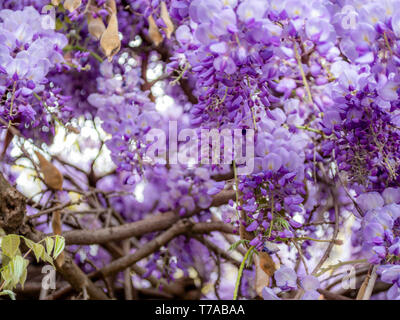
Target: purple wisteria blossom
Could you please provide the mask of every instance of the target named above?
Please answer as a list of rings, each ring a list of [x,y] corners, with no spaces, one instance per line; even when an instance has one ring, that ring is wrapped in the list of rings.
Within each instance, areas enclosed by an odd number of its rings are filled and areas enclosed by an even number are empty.
[[[20,191],[27,217],[17,226],[3,214],[17,207],[0,193],[1,231],[17,233],[25,237],[56,233],[58,212],[62,217],[61,235],[67,239],[66,255],[71,256],[65,271],[72,270],[89,285],[81,293],[70,273],[65,278],[75,289],[62,293],[71,298],[140,298],[214,299],[321,300],[331,298],[327,290],[335,292],[344,277],[343,266],[368,269],[369,279],[377,269],[377,284],[388,283],[391,287],[379,295],[373,289],[369,298],[400,299],[400,0],[371,1],[289,0],[87,0],[78,1],[5,0],[0,3],[0,143],[1,175]],[[46,169],[61,174],[63,191],[50,186]],[[254,169],[242,175],[244,152],[254,163]],[[340,294],[353,299],[354,290],[342,290]],[[364,269],[356,275],[357,284],[364,282]],[[212,137],[197,139],[206,130],[213,133]],[[41,290],[37,296],[60,294]],[[104,275],[104,281],[99,281],[92,271]],[[203,154],[205,147],[212,147],[210,154]],[[37,157],[39,150],[49,164]],[[54,16],[54,24],[50,29],[48,22]],[[29,190],[27,179],[36,186]]]

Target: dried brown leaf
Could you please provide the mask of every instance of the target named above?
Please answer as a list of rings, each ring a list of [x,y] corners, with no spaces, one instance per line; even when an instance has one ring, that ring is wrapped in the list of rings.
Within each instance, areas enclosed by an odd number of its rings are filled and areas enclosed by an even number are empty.
[[[166,26],[167,27],[162,29],[165,31],[165,32],[168,39],[170,39],[171,36],[174,31],[175,28],[173,23],[171,19],[166,5],[165,2],[161,2],[161,10],[160,15]]]
[[[53,213],[52,226],[53,231],[54,235],[61,235],[62,233],[61,215],[61,212],[58,210]]]
[[[257,295],[262,296],[262,291],[264,287],[268,286],[270,281],[270,277],[263,270],[260,265],[260,258],[258,255],[254,255],[254,261],[256,270],[255,277],[255,288]]]
[[[89,33],[98,40],[99,40],[104,32],[105,32],[106,28],[102,19],[100,16],[96,18],[93,17],[92,13],[88,13],[87,17],[88,27]]]
[[[35,153],[39,160],[39,166],[41,171],[43,175],[45,184],[51,189],[56,190],[62,190],[63,181],[63,177],[59,170],[40,153],[36,151],[35,152]]]
[[[365,278],[361,285],[361,286],[357,294],[356,299],[357,300],[363,300],[363,299],[365,295],[366,290],[371,277],[369,271]]]
[[[158,46],[163,40],[163,38],[160,32],[152,15],[151,15],[148,17],[149,29],[148,31],[150,39],[152,40],[155,46]]]
[[[107,0],[107,6],[111,15],[116,14],[117,14],[117,9],[116,5],[115,0]]]
[[[65,9],[71,12],[75,11],[82,3],[82,1],[80,0],[65,0],[63,5]]]
[[[276,270],[276,268],[275,264],[273,260],[268,253],[264,252],[260,252],[259,255],[259,265],[264,272],[270,277],[272,277]]]
[[[119,52],[121,45],[121,44],[118,31],[118,20],[116,14],[112,14],[110,18],[109,23],[106,29],[103,33],[100,40],[100,44],[103,51],[111,63],[113,56]]]

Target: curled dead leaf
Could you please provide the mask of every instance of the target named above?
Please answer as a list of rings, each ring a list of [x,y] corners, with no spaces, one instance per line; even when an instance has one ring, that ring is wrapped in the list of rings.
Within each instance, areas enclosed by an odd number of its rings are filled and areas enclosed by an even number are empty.
[[[35,152],[35,153],[39,160],[39,166],[42,173],[44,177],[44,181],[47,186],[51,189],[56,190],[62,190],[63,181],[63,177],[59,170],[40,153],[36,151]]]
[[[357,300],[363,300],[363,298],[365,294],[370,278],[369,274],[368,273],[361,285],[357,294],[356,299]]]
[[[75,11],[82,3],[82,1],[80,0],[65,0],[63,5],[65,9],[71,12]]]
[[[91,13],[88,13],[87,17],[88,27],[89,32],[92,36],[98,40],[99,40],[104,32],[105,32],[106,28],[102,19],[100,16],[96,18],[95,19]]]
[[[117,9],[116,5],[115,0],[107,0],[107,3],[106,4],[108,9],[110,13],[110,15],[117,14]]]
[[[54,235],[61,235],[62,233],[61,215],[61,212],[58,210],[53,213],[52,226],[53,231]]]
[[[165,32],[168,39],[170,39],[171,36],[174,31],[175,28],[173,23],[171,19],[166,5],[165,2],[161,2],[161,10],[160,15],[166,26],[167,27],[162,29],[165,31]]]
[[[121,44],[118,31],[118,20],[116,14],[112,14],[110,18],[109,23],[106,29],[103,33],[100,40],[100,44],[102,49],[104,53],[107,57],[110,62],[112,61],[113,56],[117,54],[120,50]]]
[[[158,46],[163,40],[163,38],[160,32],[152,15],[151,14],[148,18],[149,27],[148,31],[150,39],[152,40],[155,46]]]
[[[261,297],[263,288],[269,285],[270,279],[270,277],[263,270],[260,265],[260,258],[258,255],[254,255],[255,271],[255,288],[257,295]]]
[[[57,6],[63,1],[59,0],[52,0],[51,3],[53,6]]]
[[[259,255],[259,264],[262,270],[270,277],[272,277],[276,270],[276,267],[274,262],[270,255],[266,252],[260,252]]]

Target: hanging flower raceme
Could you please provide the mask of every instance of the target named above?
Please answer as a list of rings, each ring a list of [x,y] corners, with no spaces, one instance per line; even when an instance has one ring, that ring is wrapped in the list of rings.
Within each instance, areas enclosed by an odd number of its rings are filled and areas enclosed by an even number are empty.
[[[48,122],[50,117],[45,109],[47,97],[42,100],[40,97],[48,86],[49,79],[47,77],[52,70],[62,71],[65,63],[62,50],[68,43],[67,38],[62,34],[47,28],[44,18],[32,7],[25,7],[22,11],[0,10],[0,36],[1,40],[0,51],[0,93],[2,97],[1,118],[6,122],[21,128],[36,127],[41,124],[49,128]]]

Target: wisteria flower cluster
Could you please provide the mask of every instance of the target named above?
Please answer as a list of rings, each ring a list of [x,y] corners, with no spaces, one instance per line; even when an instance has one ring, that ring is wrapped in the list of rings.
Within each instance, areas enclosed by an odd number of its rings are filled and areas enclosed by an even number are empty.
[[[330,0],[44,0],[10,1],[0,2],[0,117],[3,175],[24,194],[26,217],[17,229],[0,216],[0,228],[27,236],[50,233],[66,237],[65,260],[57,268],[73,286],[77,284],[67,270],[75,270],[89,285],[83,298],[132,298],[132,289],[145,298],[236,299],[400,299],[400,0]],[[27,178],[26,169],[35,177],[36,193],[26,189],[20,181]],[[100,277],[114,279],[114,284],[100,284]],[[352,285],[345,285],[349,267]],[[74,292],[52,292],[56,297]]]
[[[58,72],[62,71],[65,62],[62,49],[69,43],[65,35],[48,29],[45,18],[31,7],[25,7],[23,11],[1,10],[1,46],[0,50],[1,58],[1,78],[0,93],[2,97],[2,104],[1,111],[3,120],[11,125],[18,127],[23,131],[41,126],[40,130],[46,132],[51,130],[53,120],[50,113],[46,111],[45,106],[51,107],[56,102],[54,98],[59,92],[55,87],[52,91],[52,95],[46,90],[49,86],[48,74],[53,71]]]

